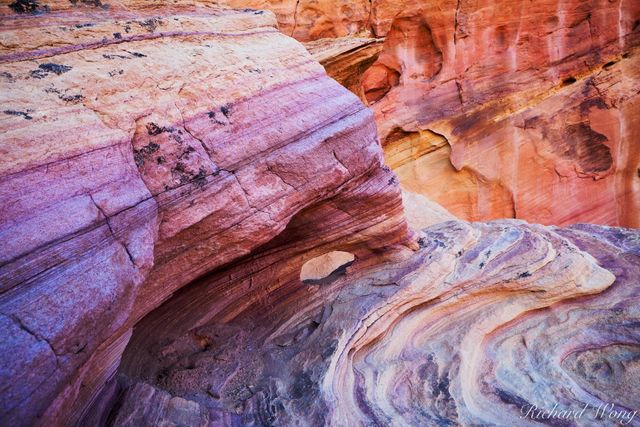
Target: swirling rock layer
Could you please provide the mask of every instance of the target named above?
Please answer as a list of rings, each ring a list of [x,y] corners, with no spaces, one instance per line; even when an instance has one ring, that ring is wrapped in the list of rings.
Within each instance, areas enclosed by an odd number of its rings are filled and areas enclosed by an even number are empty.
[[[279,299],[238,297],[234,312],[221,310],[211,298],[225,281],[247,290],[247,281],[258,287],[263,280],[296,281],[285,262],[270,264],[270,273],[260,270],[249,277],[238,274],[248,269],[241,264],[191,287],[146,318],[135,332],[123,361],[123,384],[141,381],[207,408],[210,420],[229,425],[535,425],[534,419],[522,418],[523,410],[534,406],[551,409],[549,402],[574,410],[610,403],[631,410],[637,409],[637,355],[640,339],[637,333],[640,262],[640,233],[632,230],[592,226],[552,229],[513,220],[479,224],[450,221],[426,228],[420,239],[421,248],[409,257],[401,254],[373,266],[356,261],[335,282],[317,286],[298,286],[296,293]],[[595,416],[592,410],[577,424],[590,426]],[[275,255],[268,252],[250,261],[259,264]]]
[[[546,24],[550,32],[542,34],[524,24],[532,17],[547,18],[551,5],[517,9],[518,2],[494,8],[471,2],[438,2],[401,14],[376,2],[363,5],[295,3],[293,30],[301,39],[357,33],[375,24],[373,36],[387,35],[384,47],[371,39],[316,42],[316,56],[329,46],[341,59],[322,61],[335,77],[374,106],[389,161],[411,193],[401,194],[397,176],[384,165],[373,114],[350,92],[333,81],[300,44],[278,32],[274,14],[248,9],[233,12],[205,2],[71,1],[18,0],[2,6],[1,83],[0,232],[4,250],[0,255],[0,418],[6,425],[353,425],[510,424],[535,421],[520,418],[522,409],[553,401],[570,408],[607,402],[633,411],[637,404],[639,232],[587,225],[553,229],[514,220],[475,224],[452,220],[448,212],[420,196],[426,186],[411,187],[411,175],[423,159],[444,158],[491,192],[474,200],[475,186],[459,199],[458,181],[437,186],[458,201],[471,196],[464,218],[504,215],[561,223],[585,219],[601,222],[635,224],[637,182],[627,179],[635,166],[637,72],[635,2],[564,4]],[[562,50],[550,49],[539,67],[522,49],[535,47],[533,34]],[[492,9],[497,14],[496,45],[479,36]],[[477,161],[484,153],[497,151],[518,164]],[[531,172],[530,158],[541,159],[542,179]],[[541,201],[540,187],[558,201],[557,206]],[[412,226],[425,232],[411,233],[403,214],[403,198]],[[567,208],[573,196],[584,196],[578,210]],[[615,30],[606,25],[614,11],[619,21]],[[461,211],[458,203],[446,203],[455,214]]]

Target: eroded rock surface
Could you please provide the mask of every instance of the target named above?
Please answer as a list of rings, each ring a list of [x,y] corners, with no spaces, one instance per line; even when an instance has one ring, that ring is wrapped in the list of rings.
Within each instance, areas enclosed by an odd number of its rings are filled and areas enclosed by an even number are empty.
[[[363,87],[363,77],[365,73],[377,59],[383,45],[383,39],[348,37],[334,39],[328,38],[305,43],[305,46],[312,56],[323,65],[328,75],[345,87],[360,97],[362,101],[366,103],[366,96]]]
[[[481,2],[444,0],[432,2],[393,2],[393,9],[398,15],[386,14],[391,19],[383,50],[375,64],[363,75],[363,89],[376,114],[380,135],[389,157],[401,146],[406,150],[416,147],[425,154],[394,168],[404,188],[430,197],[461,218],[472,220],[513,217],[546,224],[568,224],[583,222],[640,227],[640,183],[637,172],[640,156],[637,150],[640,80],[637,48],[640,43],[640,3],[632,1],[520,1]],[[441,136],[444,143],[431,151],[433,133]],[[381,19],[379,25],[388,26],[388,20]]]
[[[370,36],[370,27],[372,8],[370,0],[233,0],[219,0],[215,2],[228,7],[239,8],[251,7],[253,8],[271,10],[276,14],[280,28],[282,32],[301,41],[306,41],[355,35]]]
[[[270,272],[247,273],[246,265],[237,266],[189,288],[141,322],[123,359],[123,383],[146,383],[209,408],[212,420],[228,425],[538,425],[534,420],[520,418],[527,406],[547,407],[549,402],[558,402],[562,408],[582,409],[586,403],[593,409],[607,402],[633,411],[637,406],[637,355],[640,338],[637,333],[640,261],[640,233],[633,230],[583,225],[565,229],[551,229],[518,221],[506,220],[482,224],[449,221],[426,228],[420,238],[421,248],[409,257],[398,255],[371,266],[357,261],[332,282],[306,288],[302,299],[292,295],[270,302],[241,297],[232,312],[221,311],[212,298],[229,279],[235,288],[272,280],[297,281],[284,262],[272,265]],[[577,425],[593,425],[595,412],[591,409]],[[274,257],[266,253],[251,261],[263,264],[262,257]],[[156,333],[169,323],[168,334]]]
[[[323,224],[317,223],[314,246],[341,243],[362,258],[370,250],[409,241],[398,187],[382,160],[372,115],[354,95],[330,79],[300,44],[277,31],[275,17],[268,12],[219,10],[203,4],[161,6],[131,2],[110,2],[108,7],[61,2],[33,3],[37,10],[17,11],[4,7],[1,56],[2,152],[0,167],[0,234],[4,246],[0,261],[2,341],[2,420],[12,424],[30,424],[39,419],[48,425],[76,423],[117,367],[133,325],[183,286],[222,265],[242,257],[281,234],[294,215],[313,206],[324,211]]]
[[[636,230],[583,225],[556,229],[508,219],[485,224],[460,221],[421,194],[429,187],[451,212],[465,218],[511,216],[561,223],[583,220],[633,224],[638,184],[626,178],[639,158],[635,154],[637,74],[635,2],[593,2],[557,9],[557,31],[541,34],[526,25],[534,14],[538,22],[553,10],[550,2],[516,12],[518,1],[492,8],[464,1],[414,9],[414,5],[373,3],[296,3],[291,33],[302,39],[362,34],[365,38],[318,41],[309,48],[343,84],[373,104],[389,162],[408,191],[401,192],[397,177],[384,163],[373,115],[352,93],[331,79],[301,44],[277,31],[275,15],[265,11],[220,9],[209,2],[57,1],[20,0],[1,6],[0,85],[2,142],[0,164],[0,324],[0,419],[6,425],[470,425],[527,423],[520,418],[522,407],[556,401],[569,407],[607,402],[632,410],[637,408],[639,234]],[[540,157],[543,171],[566,181],[544,184],[546,216],[529,216],[523,193],[541,203],[530,163]],[[534,34],[568,49],[536,63],[538,53],[505,63],[503,59],[536,45]],[[415,188],[424,158],[443,169],[457,167],[454,179]],[[504,37],[482,36],[492,10]],[[504,148],[516,131],[525,133],[515,155]],[[591,210],[569,209],[582,194]],[[619,20],[615,31],[605,25],[615,11]],[[370,37],[386,36],[385,46]]]
[[[640,3],[628,0],[558,1],[503,1],[483,2],[447,0],[413,2],[373,0],[368,28],[370,36],[386,38],[381,52],[369,56],[376,61],[360,76],[360,87],[346,86],[367,101],[376,114],[376,120],[387,163],[396,171],[403,189],[429,197],[463,220],[481,220],[514,217],[545,224],[565,225],[582,222],[639,227],[640,222],[640,153],[637,148],[640,111],[638,105],[639,81]],[[313,55],[332,65],[326,70],[339,81],[351,64],[349,55],[334,50],[329,40],[314,44]]]

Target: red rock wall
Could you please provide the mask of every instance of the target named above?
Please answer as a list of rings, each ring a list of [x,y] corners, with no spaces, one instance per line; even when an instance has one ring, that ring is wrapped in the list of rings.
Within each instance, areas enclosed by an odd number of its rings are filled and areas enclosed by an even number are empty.
[[[372,10],[370,0],[324,0],[320,1],[314,0],[217,0],[215,3],[234,8],[251,8],[271,10],[276,14],[280,30],[284,33],[301,41],[307,41],[325,38],[332,38],[358,34],[369,35],[369,30]]]
[[[447,144],[396,169],[404,188],[430,197],[461,218],[479,220],[511,216],[545,224],[566,224],[581,222],[633,226],[640,226],[640,184],[637,173],[640,157],[637,151],[639,66],[636,47],[640,44],[640,3],[631,1],[541,2],[516,1],[476,2],[451,0],[416,4],[397,2],[379,9],[377,25],[387,35],[385,46],[376,63],[363,75],[363,87],[375,113],[381,139],[388,144],[401,132],[420,137],[417,146],[431,146],[423,134],[428,131],[445,137]],[[405,150],[417,143],[405,139]]]
[[[332,76],[368,101],[374,112],[388,163],[399,176],[403,189],[434,199],[460,218],[475,220],[515,217],[546,224],[568,224],[582,222],[639,227],[640,223],[640,183],[638,176],[640,152],[635,148],[638,132],[638,62],[636,50],[640,42],[640,4],[634,0],[544,1],[469,1],[465,0],[409,1],[376,0],[369,4],[351,3],[347,6],[330,1],[295,3],[296,14],[291,14],[292,5],[264,1],[254,5],[271,8],[278,16],[282,28],[300,40],[345,37],[332,43],[328,41],[310,48]],[[344,45],[356,35],[387,38],[376,62],[357,78],[353,74],[353,53],[336,51],[334,45]],[[431,139],[433,133],[444,137],[434,148]],[[297,16],[294,32],[289,17]],[[397,155],[412,162],[397,162]],[[333,50],[334,60],[325,58]],[[369,53],[375,60],[377,51]]]

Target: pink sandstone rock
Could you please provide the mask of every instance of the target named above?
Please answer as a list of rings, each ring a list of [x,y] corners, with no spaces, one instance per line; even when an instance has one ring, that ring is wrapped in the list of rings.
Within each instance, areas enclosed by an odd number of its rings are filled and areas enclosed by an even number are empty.
[[[381,208],[357,223],[357,229],[325,222],[318,231],[316,244],[331,244],[351,230],[349,245],[359,245],[360,256],[369,249],[408,242],[408,231],[401,215],[400,193],[388,169],[384,169],[371,113],[349,92],[330,79],[299,43],[278,33],[272,13],[225,11],[204,6],[156,8],[112,1],[107,8],[50,1],[34,14],[2,9],[6,17],[0,53],[3,107],[0,121],[3,132],[0,190],[0,231],[4,248],[0,272],[2,278],[3,366],[2,419],[13,424],[76,423],[106,381],[113,376],[133,325],[183,286],[222,265],[246,255],[284,231],[291,219],[304,208],[329,203],[345,191],[358,195],[336,206],[356,218],[360,209],[370,210],[366,201],[373,197]]]

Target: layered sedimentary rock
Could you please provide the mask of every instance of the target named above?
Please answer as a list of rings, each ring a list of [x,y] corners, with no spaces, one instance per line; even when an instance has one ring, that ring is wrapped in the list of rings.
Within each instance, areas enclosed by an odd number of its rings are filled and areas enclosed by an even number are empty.
[[[302,41],[316,40],[308,48],[326,67],[329,74],[373,106],[388,163],[393,166],[405,190],[429,196],[462,219],[475,220],[515,217],[535,222],[560,225],[583,222],[640,227],[640,183],[638,175],[640,153],[633,142],[638,139],[638,62],[636,52],[640,39],[640,5],[633,0],[544,1],[531,5],[526,1],[473,2],[464,0],[440,0],[433,2],[416,2],[377,0],[369,2],[319,1],[222,0],[215,3],[229,7],[269,9],[276,14],[281,31]],[[96,7],[124,13],[135,7],[119,3],[81,2],[42,4],[18,1],[10,9],[35,12]],[[173,6],[184,10],[201,10],[208,5],[180,1]],[[360,37],[387,37],[382,55],[378,58],[379,42]],[[152,6],[130,2],[149,11]]]
[[[401,214],[401,197],[391,172],[383,166],[372,115],[355,96],[330,79],[300,44],[278,32],[273,14],[260,11],[224,11],[191,2],[189,6],[125,2],[17,2],[3,8],[1,61],[2,137],[0,168],[0,234],[4,249],[0,259],[2,342],[2,421],[11,424],[70,424],[78,421],[92,400],[105,401],[95,397],[115,371],[134,324],[183,286],[218,267],[245,256],[283,232],[292,218],[307,208],[322,214],[323,221],[315,221],[315,239],[305,250],[338,244],[364,259],[371,250],[408,241],[409,234]],[[281,252],[281,256],[299,268],[310,254]],[[256,287],[246,295],[255,298],[267,291]],[[224,293],[239,295],[244,291],[226,286]],[[270,293],[276,294],[277,285],[271,284]]]
[[[524,408],[556,402],[571,408],[608,402],[629,410],[637,409],[640,236],[635,230],[586,225],[555,229],[511,219],[483,224],[460,221],[421,194],[424,187],[401,193],[397,176],[384,164],[373,115],[354,95],[334,81],[299,43],[277,31],[275,15],[257,10],[223,10],[207,2],[18,1],[2,5],[1,81],[0,238],[0,323],[0,420],[7,425],[343,425],[520,424],[535,420],[519,418]],[[389,162],[410,190],[405,170],[427,157],[463,165],[475,148],[455,143],[453,136],[489,132],[504,136],[500,119],[542,137],[524,145],[545,159],[563,157],[553,174],[598,183],[617,178],[633,208],[636,187],[619,172],[633,163],[635,146],[623,143],[635,133],[633,34],[597,51],[624,51],[619,62],[594,75],[599,60],[579,51],[570,60],[540,65],[555,71],[587,62],[584,75],[557,75],[564,83],[539,97],[518,90],[498,92],[509,109],[490,110],[495,69],[484,75],[487,63],[470,66],[477,95],[466,108],[447,110],[448,88],[441,79],[450,67],[450,51],[441,46],[446,27],[430,23],[432,9],[401,16],[373,1],[364,15],[327,3],[316,9],[340,19],[293,21],[309,39],[320,33],[388,36],[381,54],[379,42],[371,39],[321,41],[309,46],[316,56],[331,52],[322,59],[329,72],[375,107]],[[452,213],[493,215],[515,197],[511,181],[491,180],[465,165],[470,180],[495,187],[491,197],[468,201],[469,213],[450,203]],[[491,9],[461,2],[454,17],[454,46],[475,26],[467,23]],[[543,72],[533,68],[506,77],[526,88]],[[611,2],[620,6],[619,36],[627,29],[635,5]],[[437,181],[440,194],[461,192],[455,181]],[[421,102],[442,99],[443,112]],[[517,171],[492,163],[494,174]],[[594,199],[611,194],[590,186]],[[620,138],[614,147],[611,131],[617,123]],[[406,94],[404,109],[391,99]],[[297,2],[295,7],[312,10],[313,3]],[[518,156],[514,168],[530,167]],[[352,18],[356,25],[335,29]],[[515,207],[503,216],[520,215]]]
[[[637,149],[639,76],[637,50],[640,43],[640,3],[631,0],[555,1],[504,1],[482,2],[448,0],[408,2],[372,1],[368,20],[358,34],[386,38],[382,52],[359,50],[361,64],[375,62],[358,77],[353,74],[353,56],[333,47],[359,43],[357,36],[312,42],[309,50],[325,65],[329,74],[341,83],[346,73],[351,76],[345,85],[373,107],[386,160],[398,175],[404,189],[430,197],[462,219],[475,220],[515,217],[535,222],[562,225],[583,222],[640,227],[640,183],[638,176],[640,153]],[[335,24],[340,20],[326,11],[322,18]]]
[[[362,78],[364,74],[376,60],[383,46],[381,39],[350,37],[343,37],[334,39],[328,38],[305,43],[305,47],[314,58],[323,65],[328,75],[345,87],[360,97],[361,101],[366,102],[366,97],[362,83]]]
[[[586,403],[591,408],[578,423],[592,426],[597,406],[614,403],[618,411],[637,409],[637,360],[640,338],[637,332],[640,264],[640,232],[592,225],[557,230],[506,219],[482,225],[449,220],[426,229],[420,239],[421,248],[409,257],[397,252],[373,265],[357,260],[331,281],[306,287],[303,298],[291,297],[252,299],[237,295],[233,310],[223,310],[214,300],[226,283],[246,290],[274,280],[298,282],[298,272],[285,262],[271,263],[276,254],[268,250],[245,265],[241,263],[191,286],[140,322],[123,359],[121,384],[130,384],[117,415],[117,425],[151,425],[158,413],[139,400],[141,387],[191,402],[192,414],[206,413],[207,421],[229,425],[537,425],[535,419],[521,417],[533,406],[550,410],[554,402],[564,409],[581,410]]]
[[[547,224],[567,224],[583,222],[640,227],[640,182],[638,176],[640,153],[637,149],[640,81],[638,51],[640,40],[640,2],[626,0],[558,1],[504,1],[482,2],[443,0],[428,2],[394,2],[378,9],[375,25],[386,35],[385,45],[375,64],[363,75],[363,89],[376,115],[379,132],[388,156],[405,189],[428,196],[462,218],[473,220],[514,217]]]
[[[223,5],[234,8],[244,8],[249,7],[259,9],[271,10],[276,14],[280,29],[284,33],[302,41],[318,40],[324,38],[334,38],[352,35],[371,36],[370,27],[372,9],[370,0],[230,0],[216,0],[217,4]]]

